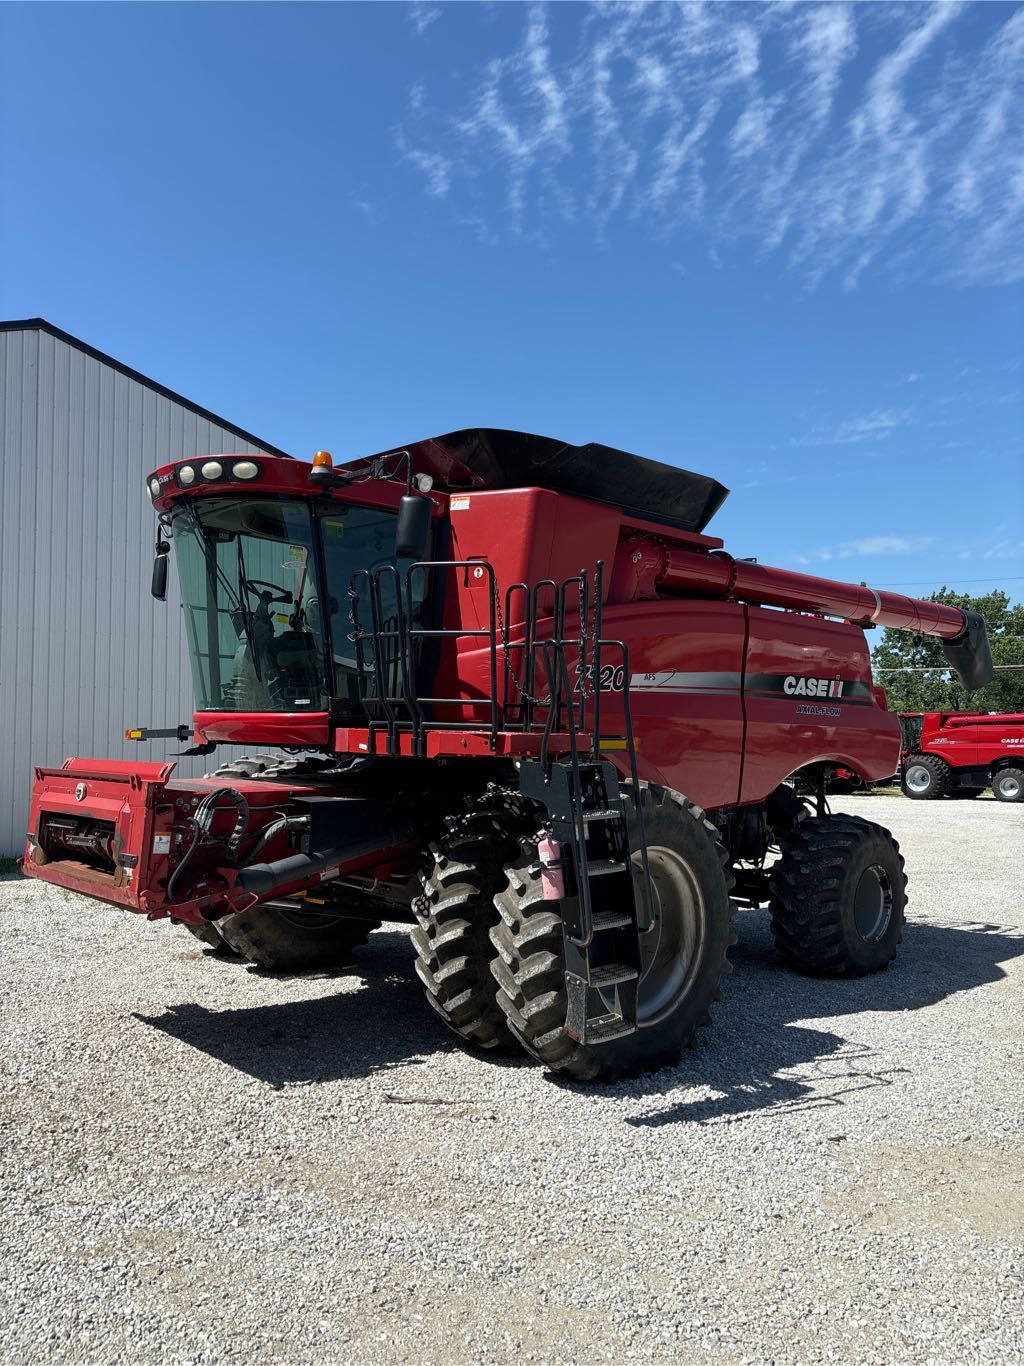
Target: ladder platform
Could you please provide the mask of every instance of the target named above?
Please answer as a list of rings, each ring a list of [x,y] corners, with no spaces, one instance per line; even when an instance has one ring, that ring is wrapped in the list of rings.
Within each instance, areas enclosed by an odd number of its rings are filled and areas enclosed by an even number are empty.
[[[586,864],[586,872],[592,877],[628,872],[630,865],[623,861],[615,860],[588,860]]]
[[[632,915],[628,912],[606,911],[593,913],[593,928],[595,932],[629,926],[634,923]]]
[[[610,964],[599,967],[591,968],[589,985],[597,990],[623,983],[639,980],[639,972],[637,968],[624,964]]]
[[[615,1014],[588,1019],[586,1027],[587,1043],[592,1044],[606,1043],[622,1037],[626,1037],[636,1032],[636,1024]]]

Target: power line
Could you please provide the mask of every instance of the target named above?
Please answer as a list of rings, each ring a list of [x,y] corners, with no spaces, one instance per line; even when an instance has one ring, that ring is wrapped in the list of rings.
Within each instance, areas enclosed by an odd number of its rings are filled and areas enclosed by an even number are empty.
[[[987,578],[965,579],[958,578],[953,581],[963,584],[1018,582],[1024,582],[1024,576],[992,576]],[[879,583],[878,587],[890,589],[894,588],[927,586],[936,583],[936,578],[922,581],[903,581],[896,583]]]
[[[934,672],[951,673],[952,671],[947,666],[932,665],[930,666],[901,666],[873,667],[873,673],[894,672]],[[993,666],[994,671],[1024,669],[1024,664],[1012,664],[1008,665],[997,665]]]

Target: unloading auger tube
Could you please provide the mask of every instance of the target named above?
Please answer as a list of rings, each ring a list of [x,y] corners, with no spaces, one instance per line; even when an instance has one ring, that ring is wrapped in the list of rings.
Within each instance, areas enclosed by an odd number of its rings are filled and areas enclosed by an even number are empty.
[[[977,613],[896,593],[740,560],[721,550],[705,551],[683,549],[644,535],[623,543],[617,565],[627,562],[636,581],[633,595],[639,599],[670,595],[710,597],[842,618],[862,627],[884,626],[940,639],[949,665],[971,691],[991,681],[994,669],[984,621]]]

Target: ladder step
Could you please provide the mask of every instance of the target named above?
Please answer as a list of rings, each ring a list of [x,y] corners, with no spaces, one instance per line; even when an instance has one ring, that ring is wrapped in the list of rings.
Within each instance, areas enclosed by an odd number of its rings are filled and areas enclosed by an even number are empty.
[[[587,874],[592,877],[624,872],[629,871],[629,866],[626,862],[618,860],[587,860]]]
[[[611,964],[591,969],[589,985],[594,988],[600,989],[636,980],[639,976],[638,969],[624,964]]]
[[[628,912],[602,911],[593,914],[593,928],[595,932],[628,926],[633,923],[633,918]]]
[[[585,1031],[587,1044],[599,1044],[630,1035],[636,1032],[637,1025],[615,1014],[611,1014],[587,1021]]]

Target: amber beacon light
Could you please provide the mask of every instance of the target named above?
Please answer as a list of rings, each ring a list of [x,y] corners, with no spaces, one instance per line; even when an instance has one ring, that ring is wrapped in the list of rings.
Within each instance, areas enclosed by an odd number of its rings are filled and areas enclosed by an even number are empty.
[[[309,476],[310,481],[316,483],[327,483],[331,480],[333,473],[333,460],[331,454],[324,450],[319,450],[313,455],[312,466]]]

